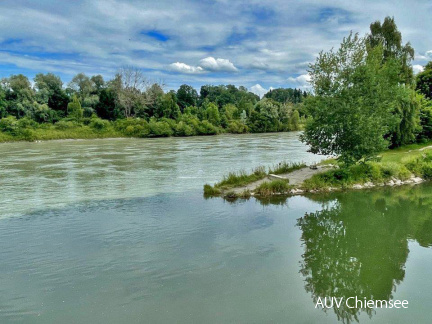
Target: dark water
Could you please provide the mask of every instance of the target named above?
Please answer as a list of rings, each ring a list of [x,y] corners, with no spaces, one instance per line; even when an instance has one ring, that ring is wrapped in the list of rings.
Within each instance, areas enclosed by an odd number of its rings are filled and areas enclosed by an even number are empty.
[[[46,191],[49,171],[37,171],[39,166],[25,167],[27,144],[18,144],[7,154],[10,162],[16,153],[23,161],[20,167],[3,163],[4,170],[23,176],[15,182],[4,174],[2,192],[10,197],[0,196],[5,216],[0,221],[0,323],[18,322],[29,323],[329,323],[354,321],[384,323],[429,323],[432,316],[432,281],[430,277],[432,266],[432,187],[428,184],[387,189],[260,201],[255,200],[228,202],[221,199],[203,199],[200,180],[210,181],[220,169],[229,169],[229,161],[222,162],[226,153],[240,165],[252,160],[258,164],[273,162],[267,152],[272,142],[265,136],[255,138],[254,148],[235,150],[244,137],[229,137],[226,152],[214,143],[200,153],[194,164],[203,173],[189,171],[191,160],[180,153],[166,160],[160,154],[159,174],[151,176],[153,161],[144,164],[144,158],[134,160],[128,175],[100,176],[99,182],[89,175],[87,179],[78,177],[83,168],[94,168],[94,159],[86,160],[86,152],[96,149],[99,142],[75,142],[73,150],[47,146],[38,151],[40,156],[57,156],[51,162],[68,175],[59,180],[50,198]],[[409,300],[409,307],[405,309],[332,308],[326,311],[315,307],[316,299],[327,296]],[[288,144],[298,144],[295,138],[272,135],[278,144],[273,149],[277,157],[296,154],[293,160],[312,159],[300,146],[293,154]],[[197,155],[208,138],[175,145],[193,147],[180,152]],[[183,185],[172,184],[172,190],[168,190],[170,181],[187,175],[192,181]],[[123,148],[115,146],[110,153],[122,156],[129,144],[123,142]],[[109,155],[111,144],[100,143],[106,147],[98,149],[100,155]],[[118,158],[112,157],[104,167],[114,169]],[[205,166],[211,158],[219,161],[217,168]],[[137,195],[137,187],[149,186],[142,196]],[[40,193],[23,185],[27,180],[27,185],[41,186]],[[23,173],[19,168],[41,172],[36,175]],[[67,168],[54,162],[67,160],[71,162]],[[143,141],[137,144],[142,151],[149,150]],[[18,191],[28,191],[28,199]],[[124,191],[120,190],[122,178]],[[140,177],[141,172],[149,176]]]

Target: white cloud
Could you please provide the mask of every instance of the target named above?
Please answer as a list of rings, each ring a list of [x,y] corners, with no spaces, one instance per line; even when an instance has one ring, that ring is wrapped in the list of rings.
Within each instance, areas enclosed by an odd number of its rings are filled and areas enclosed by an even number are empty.
[[[200,66],[196,67],[188,65],[184,63],[178,62],[169,64],[170,70],[181,73],[194,74],[201,73],[204,71]]]
[[[192,74],[196,74],[204,72],[234,72],[239,70],[227,59],[223,59],[219,58],[216,59],[212,57],[208,57],[201,60],[198,66],[192,66],[181,62],[171,63],[169,66],[170,70],[182,73]]]
[[[255,84],[254,86],[250,87],[249,91],[257,95],[261,98],[265,95],[268,91],[273,89],[273,87],[271,87],[268,89],[266,89],[259,84]]]
[[[297,85],[301,87],[309,87],[310,85],[309,83],[311,79],[309,74],[303,74],[293,78],[295,77],[290,77],[286,80],[289,80],[287,81],[295,85]]]
[[[424,69],[425,68],[421,65],[413,65],[413,70],[414,74],[417,74],[423,71]]]
[[[199,66],[203,68],[208,71],[229,72],[234,72],[238,70],[234,65],[234,64],[227,59],[218,58],[216,59],[213,57],[207,57],[203,59],[200,62]]]
[[[409,40],[418,54],[412,65],[423,65],[432,59],[432,30],[431,9],[428,0],[395,2],[389,13],[388,0],[376,0],[364,5],[364,0],[331,0],[330,4],[316,0],[275,0],[271,2],[240,0],[229,3],[225,0],[219,0],[214,2],[181,0],[173,2],[169,0],[149,1],[124,0],[36,1],[2,0],[0,4],[0,47],[3,54],[0,58],[0,64],[14,65],[14,70],[25,73],[48,72],[60,73],[67,78],[78,72],[99,73],[112,77],[118,68],[124,65],[134,65],[144,69],[149,78],[164,79],[168,87],[175,87],[185,82],[198,87],[203,84],[231,84],[251,86],[257,83],[279,87],[307,85],[305,62],[313,62],[319,51],[338,47],[343,37],[352,30],[363,35],[368,32],[370,23],[376,20],[382,21],[386,15],[394,16],[405,43]],[[166,42],[145,35],[148,31],[157,31]],[[263,10],[269,13],[269,19],[255,15]],[[0,71],[0,78],[10,72]],[[169,72],[174,71],[188,75],[183,76]],[[295,76],[287,81],[287,76]]]

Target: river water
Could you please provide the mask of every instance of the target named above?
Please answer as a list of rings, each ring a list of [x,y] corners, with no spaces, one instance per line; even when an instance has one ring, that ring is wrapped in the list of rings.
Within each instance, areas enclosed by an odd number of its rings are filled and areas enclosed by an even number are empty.
[[[254,199],[229,202],[219,198],[205,199],[202,194],[202,184],[216,182],[227,172],[285,161],[311,163],[324,158],[310,154],[298,139],[298,133],[155,139],[119,139],[2,144],[0,151],[0,323],[329,323],[354,321],[384,323],[429,323],[432,316],[432,281],[429,277],[432,260],[432,186],[428,184],[387,189],[295,197],[260,201]],[[320,297],[353,297],[386,300],[409,300],[408,309],[378,309],[335,307],[325,310],[315,306]]]

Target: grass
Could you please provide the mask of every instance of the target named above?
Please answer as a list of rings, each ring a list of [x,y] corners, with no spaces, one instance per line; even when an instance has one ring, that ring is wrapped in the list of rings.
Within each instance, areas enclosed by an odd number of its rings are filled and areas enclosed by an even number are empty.
[[[269,168],[269,174],[276,174],[274,175],[290,173],[296,170],[302,169],[302,168],[306,167],[306,163],[290,163],[285,161],[275,165],[271,168]]]
[[[363,184],[367,182],[371,182],[377,184],[386,182],[392,179],[407,180],[413,175],[426,179],[432,179],[432,152],[428,150],[411,152],[408,150],[401,150],[390,158],[382,158],[381,162],[371,162],[361,163],[342,169],[335,169],[314,175],[310,178],[305,180],[301,189],[310,190],[316,190],[325,189],[330,187],[339,188],[347,188],[355,184]],[[410,155],[403,155],[408,152]]]
[[[204,187],[204,196],[207,197],[212,197],[217,196],[221,194],[221,191],[219,189],[215,188],[208,184],[205,184]]]
[[[285,193],[290,189],[289,182],[288,180],[281,180],[277,179],[279,180],[275,180],[268,182],[264,182],[262,183],[256,188],[255,193],[258,195],[265,197],[273,195],[277,193],[281,193],[281,194]]]
[[[307,166],[303,163],[295,163],[281,162],[269,168],[268,172],[265,171],[265,167],[261,166],[256,168],[249,174],[244,170],[237,172],[231,172],[226,175],[220,182],[216,183],[213,187],[208,184],[204,184],[204,195],[208,197],[217,196],[221,194],[221,191],[226,191],[235,188],[241,187],[260,180],[265,178],[268,174],[284,174],[289,173]],[[241,197],[250,196],[250,192],[246,192],[239,195],[237,194],[235,195]],[[229,193],[233,193],[229,191],[225,193],[225,197]]]
[[[21,130],[17,135],[12,135],[5,132],[0,132],[0,142],[25,141],[50,140],[73,139],[86,139],[107,138],[124,137],[126,136],[112,127],[108,127],[105,129],[99,130],[86,125],[81,125],[64,129],[59,129],[52,125],[47,127]]]
[[[263,179],[267,175],[264,167],[258,167],[253,170],[251,174],[248,174],[243,170],[239,172],[231,172],[223,178],[221,182],[214,184],[214,188],[220,189],[224,189],[224,190],[236,187],[240,187],[259,180]]]

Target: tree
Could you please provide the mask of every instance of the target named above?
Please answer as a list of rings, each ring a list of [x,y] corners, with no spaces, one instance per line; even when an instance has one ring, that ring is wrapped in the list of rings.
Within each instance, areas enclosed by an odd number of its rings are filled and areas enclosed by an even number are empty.
[[[392,58],[382,63],[383,48],[380,44],[367,53],[365,40],[351,33],[348,37],[344,38],[339,50],[320,53],[315,63],[310,65],[311,84],[316,96],[309,96],[305,101],[305,107],[312,118],[306,123],[305,132],[301,137],[302,141],[309,145],[311,152],[326,155],[337,155],[344,164],[352,164],[363,158],[367,158],[388,147],[389,142],[383,137],[397,121],[393,115],[394,100],[398,84],[399,65]]]
[[[205,113],[208,121],[214,125],[216,126],[220,126],[221,120],[221,119],[217,105],[213,103],[209,103],[206,109]]]
[[[79,101],[76,95],[75,96],[74,94],[73,101],[69,103],[67,108],[69,117],[73,118],[78,121],[82,119],[83,115],[83,110]]]
[[[383,62],[389,59],[396,59],[401,63],[400,72],[400,81],[410,85],[413,80],[413,73],[411,65],[411,62],[414,58],[414,50],[408,41],[404,46],[402,43],[402,36],[397,27],[393,17],[386,17],[383,23],[376,21],[370,25],[370,33],[366,40],[367,44],[371,49],[381,45],[383,46],[383,53],[382,51]]]
[[[38,100],[40,104],[47,104],[49,108],[50,108],[56,111],[61,111],[65,114],[69,100],[63,88],[63,83],[59,77],[51,73],[44,74],[40,73],[34,77],[35,84],[35,88],[37,92]]]
[[[198,99],[198,94],[196,90],[191,86],[190,85],[182,84],[177,91],[177,95],[178,105],[179,105],[182,112],[183,112],[186,107],[191,106],[196,106]]]
[[[432,100],[432,61],[430,61],[425,67],[424,71],[417,74],[416,79],[416,90],[417,90],[426,96],[427,98]]]
[[[146,90],[149,88],[150,84],[149,80],[145,77],[140,69],[132,67],[124,67],[119,70],[116,76],[117,80],[117,92],[119,105],[123,108],[125,118],[130,117],[135,113],[135,108],[139,107],[143,107],[148,103],[147,98],[145,95]]]
[[[296,131],[300,129],[300,125],[299,127],[300,121],[300,116],[298,110],[294,110],[291,115],[289,123],[290,125],[290,130]]]
[[[104,119],[112,120],[116,120],[121,114],[116,104],[116,95],[114,90],[110,88],[105,88],[101,90],[99,97],[99,101],[97,104],[95,109],[98,116]]]
[[[93,86],[92,82],[88,76],[87,77],[84,73],[80,73],[73,77],[73,78],[69,84],[69,86],[73,91],[79,95],[79,99],[82,101],[88,96],[90,95],[93,90]]]
[[[178,119],[181,114],[179,107],[176,100],[175,93],[171,92],[168,93],[163,95],[161,98],[159,109],[158,117],[162,117],[174,119]]]
[[[105,82],[102,76],[100,75],[96,75],[91,77],[92,87],[97,95],[98,94],[102,91],[101,90],[105,87]]]

